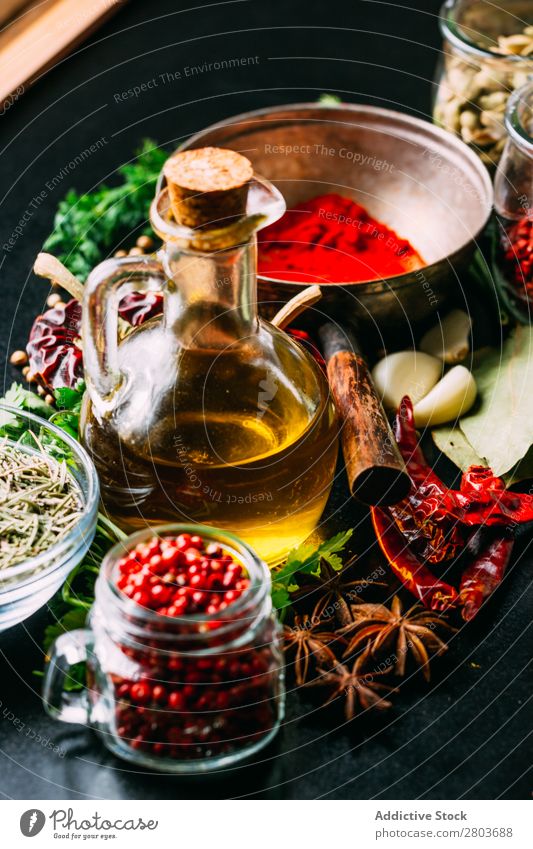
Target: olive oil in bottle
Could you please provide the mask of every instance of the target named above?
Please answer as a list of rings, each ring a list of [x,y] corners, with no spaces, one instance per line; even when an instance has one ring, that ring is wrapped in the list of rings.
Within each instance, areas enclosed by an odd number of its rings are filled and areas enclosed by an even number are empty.
[[[284,210],[278,192],[263,181],[257,185],[249,179],[248,210],[213,230],[201,221],[201,229],[189,229],[178,223],[167,186],[152,205],[153,228],[165,238],[162,266],[148,257],[106,261],[94,271],[87,284],[84,336],[89,389],[82,415],[82,436],[99,472],[103,502],[114,520],[126,530],[175,521],[199,522],[235,532],[271,564],[280,562],[290,549],[306,538],[318,524],[332,485],[337,451],[337,425],[327,381],[312,357],[285,333],[258,318],[256,308],[255,231],[259,218],[253,207],[264,207],[262,225]],[[131,289],[160,288],[164,293],[164,314],[131,331],[117,347],[111,297],[115,304],[125,285]],[[221,156],[230,172],[236,155],[229,151],[190,151],[172,158],[189,157],[218,186]],[[207,206],[201,210],[209,216],[210,190],[205,183],[195,186]],[[171,172],[179,184],[188,176],[184,161]],[[220,225],[222,203],[219,197],[216,217]]]

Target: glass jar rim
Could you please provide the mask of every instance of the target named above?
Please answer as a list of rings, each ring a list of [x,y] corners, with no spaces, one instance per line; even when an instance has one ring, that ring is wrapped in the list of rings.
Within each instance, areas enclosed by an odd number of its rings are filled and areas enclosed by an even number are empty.
[[[481,46],[465,34],[457,20],[455,13],[459,0],[445,0],[439,12],[439,25],[443,37],[457,48],[465,53],[491,61],[495,63],[502,62],[510,64],[531,66],[533,69],[533,62],[532,57],[526,57],[515,54],[507,54],[494,52]]]
[[[109,603],[119,616],[123,616],[128,622],[128,632],[133,636],[155,638],[164,641],[188,640],[202,642],[210,636],[224,636],[244,621],[240,616],[248,610],[258,611],[270,593],[271,581],[269,568],[247,544],[234,534],[209,526],[194,524],[171,523],[148,528],[137,532],[118,542],[105,556],[95,588],[96,602]],[[164,616],[138,604],[121,592],[113,580],[113,570],[119,559],[141,542],[156,536],[175,536],[182,534],[201,535],[207,542],[217,542],[242,562],[250,579],[250,586],[227,609],[211,614],[187,614],[177,617]],[[180,633],[175,627],[220,622],[218,629],[204,632]],[[168,624],[169,630],[151,630],[152,626]]]
[[[533,116],[533,78],[523,86],[512,93],[508,101],[505,116],[505,126],[509,135],[516,144],[529,155],[533,157],[533,136],[529,130],[524,126],[524,122],[519,110],[526,102]]]

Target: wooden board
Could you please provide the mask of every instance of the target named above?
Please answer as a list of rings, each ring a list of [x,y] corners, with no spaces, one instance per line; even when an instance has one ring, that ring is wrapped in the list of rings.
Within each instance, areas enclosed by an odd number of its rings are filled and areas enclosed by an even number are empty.
[[[47,70],[84,40],[105,20],[121,8],[128,0],[32,0],[28,3],[18,0],[6,0],[6,7],[0,7],[0,40],[0,101],[4,108],[15,100]],[[18,16],[10,23],[5,23],[7,13]]]

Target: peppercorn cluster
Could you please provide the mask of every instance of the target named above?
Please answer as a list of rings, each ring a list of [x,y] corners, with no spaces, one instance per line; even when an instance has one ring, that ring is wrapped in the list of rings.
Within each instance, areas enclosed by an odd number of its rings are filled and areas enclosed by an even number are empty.
[[[119,561],[117,587],[126,595],[141,606],[151,609],[162,615],[173,617],[197,613],[215,614],[237,600],[251,583],[244,573],[242,565],[232,558],[220,545],[213,543],[206,546],[199,535],[182,534],[176,537],[159,538],[155,536],[147,542],[140,543]]]

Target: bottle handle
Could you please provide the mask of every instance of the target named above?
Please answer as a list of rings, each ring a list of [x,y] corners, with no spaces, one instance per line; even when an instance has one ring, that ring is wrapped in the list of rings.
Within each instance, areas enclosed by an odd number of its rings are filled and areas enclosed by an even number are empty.
[[[48,715],[57,720],[76,724],[89,725],[89,704],[86,688],[80,693],[70,693],[65,690],[65,682],[73,665],[87,660],[89,647],[93,640],[93,633],[88,629],[77,629],[68,632],[57,638],[52,645],[50,652],[50,659],[45,675],[42,697],[44,709]]]
[[[156,259],[149,257],[126,257],[109,259],[96,266],[89,276],[84,288],[82,319],[82,329],[85,373],[88,391],[94,406],[102,414],[110,412],[116,404],[124,380],[118,365],[118,309],[121,297],[131,292],[162,291],[166,279],[161,263]]]

